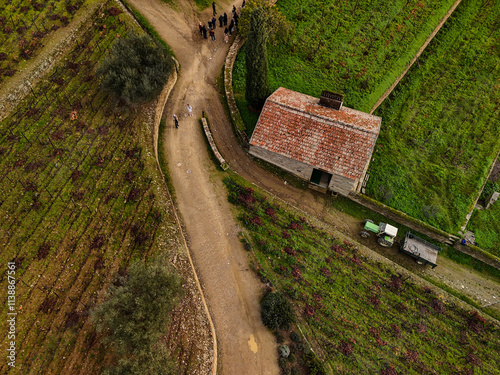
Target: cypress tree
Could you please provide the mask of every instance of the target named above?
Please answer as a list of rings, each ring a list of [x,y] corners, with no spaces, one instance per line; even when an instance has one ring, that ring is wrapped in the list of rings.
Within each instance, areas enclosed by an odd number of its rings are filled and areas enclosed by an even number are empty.
[[[267,40],[266,19],[263,8],[259,7],[251,12],[249,22],[250,26],[247,34],[246,51],[246,91],[245,96],[249,106],[260,111],[270,93],[268,78],[268,70],[267,49],[266,44]]]

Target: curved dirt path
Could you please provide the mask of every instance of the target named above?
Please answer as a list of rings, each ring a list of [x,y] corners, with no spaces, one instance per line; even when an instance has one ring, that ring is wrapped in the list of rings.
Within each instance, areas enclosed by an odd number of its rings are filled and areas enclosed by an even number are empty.
[[[219,373],[230,375],[238,374],[261,375],[279,374],[274,336],[262,324],[260,318],[259,301],[262,291],[262,286],[248,266],[247,254],[238,238],[239,227],[235,224],[231,210],[219,178],[213,178],[215,168],[206,151],[207,147],[199,121],[203,109],[212,123],[221,120],[228,124],[224,111],[215,88],[215,79],[221,71],[229,45],[222,41],[223,30],[216,28],[216,42],[203,39],[197,31],[199,20],[206,24],[213,14],[210,7],[199,16],[191,3],[185,0],[178,2],[175,10],[156,0],[130,0],[131,5],[141,12],[173,50],[181,66],[180,75],[167,103],[164,115],[168,123],[165,146],[179,210],[184,223],[192,256],[207,299],[215,326],[219,343]],[[174,129],[172,117],[175,112],[179,118],[179,129]],[[187,117],[187,103],[194,108],[194,117]],[[229,16],[232,5],[228,3],[223,6]],[[223,5],[217,2],[218,10]]]

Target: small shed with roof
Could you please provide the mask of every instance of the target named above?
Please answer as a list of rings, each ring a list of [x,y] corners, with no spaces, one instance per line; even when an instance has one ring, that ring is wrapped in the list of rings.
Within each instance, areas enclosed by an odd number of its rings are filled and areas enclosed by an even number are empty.
[[[287,171],[310,182],[310,187],[323,192],[330,190],[344,195],[361,190],[365,176],[381,126],[381,118],[343,106],[343,96],[326,91],[323,92],[320,99],[281,87],[268,97],[250,140],[249,154],[278,166]]]

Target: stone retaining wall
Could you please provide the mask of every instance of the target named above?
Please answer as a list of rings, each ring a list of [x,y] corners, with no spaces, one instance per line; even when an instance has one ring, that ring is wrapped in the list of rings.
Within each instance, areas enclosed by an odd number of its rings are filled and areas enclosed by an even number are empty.
[[[232,71],[235,59],[239,50],[243,44],[243,41],[239,35],[237,35],[229,49],[225,62],[224,73],[224,83],[227,102],[234,130],[240,142],[244,147],[248,147],[249,139],[245,131],[245,125],[237,107],[232,86]]]
[[[220,153],[216,145],[209,128],[208,123],[205,117],[201,118],[202,123],[204,132],[207,140],[212,150],[212,151],[219,162],[220,166],[223,170],[227,170],[229,166],[228,165],[225,160]]]

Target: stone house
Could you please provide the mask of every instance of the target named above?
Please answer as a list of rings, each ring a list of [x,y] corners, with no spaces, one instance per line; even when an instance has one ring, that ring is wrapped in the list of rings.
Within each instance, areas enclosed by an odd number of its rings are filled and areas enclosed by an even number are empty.
[[[325,192],[329,190],[347,196],[350,192],[360,192],[381,126],[381,118],[343,106],[343,96],[325,91],[319,99],[284,88],[279,88],[267,99],[251,138],[249,152],[252,155],[275,165],[309,182],[311,188]]]

